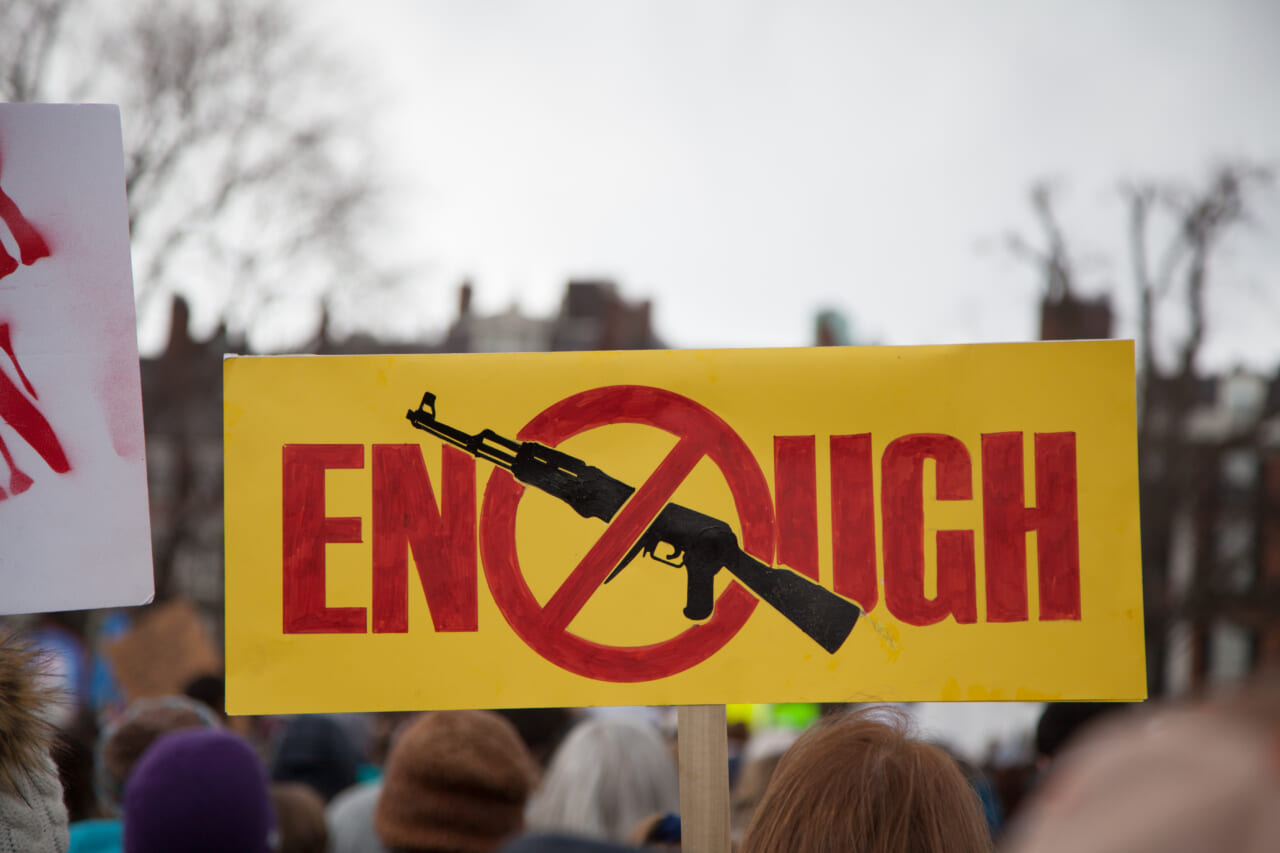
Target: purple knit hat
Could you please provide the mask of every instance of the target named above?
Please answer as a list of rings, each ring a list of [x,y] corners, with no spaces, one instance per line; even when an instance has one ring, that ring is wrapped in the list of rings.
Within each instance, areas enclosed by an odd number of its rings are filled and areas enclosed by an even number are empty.
[[[275,818],[271,808],[265,769],[251,747],[243,739],[223,730],[187,729],[164,735],[148,749],[129,775],[123,801],[124,853],[168,853],[179,850],[189,853],[224,853],[230,851],[269,853],[275,848]]]

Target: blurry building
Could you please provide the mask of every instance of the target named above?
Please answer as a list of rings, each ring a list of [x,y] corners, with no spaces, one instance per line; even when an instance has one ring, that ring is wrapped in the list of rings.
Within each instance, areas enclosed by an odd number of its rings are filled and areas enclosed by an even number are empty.
[[[473,285],[466,281],[459,287],[458,312],[439,347],[444,352],[518,352],[541,351],[549,349],[553,319],[528,317],[515,304],[499,314],[481,315],[473,310]]]
[[[1041,301],[1040,312],[1040,340],[1097,340],[1110,338],[1112,334],[1112,314],[1109,297],[1105,294],[1090,298],[1079,296],[1069,289],[1059,294],[1046,295]]]
[[[168,344],[158,356],[142,359],[140,366],[144,416],[153,555],[158,601],[183,594],[208,607],[220,610],[222,602],[223,479],[222,474],[222,360],[224,353],[242,351],[242,347],[229,339],[223,326],[206,339],[196,341],[189,332],[189,309],[180,297],[173,304]]]
[[[548,350],[620,350],[658,348],[662,346],[652,330],[650,301],[628,302],[621,297],[614,282],[605,280],[583,280],[569,282],[559,313],[553,321]]]
[[[814,340],[816,346],[848,346],[854,343],[850,322],[842,312],[834,309],[825,309],[818,312],[815,317]]]
[[[653,332],[651,320],[651,302],[647,300],[632,302],[624,299],[613,281],[602,280],[573,280],[568,283],[558,314],[548,318],[536,318],[525,315],[514,305],[501,313],[480,316],[473,309],[473,289],[471,283],[463,283],[459,291],[458,316],[434,351],[455,352],[507,352],[648,349],[664,346]]]
[[[815,313],[814,318],[812,345],[817,346],[878,346],[882,343],[877,337],[867,333],[866,329],[859,326],[853,317],[843,311],[833,308],[823,308]]]
[[[1280,665],[1280,378],[1240,370],[1197,382],[1196,400],[1185,420],[1181,459],[1167,458],[1163,436],[1177,425],[1167,419],[1169,383],[1152,385],[1151,424],[1142,452],[1144,562],[1149,589],[1146,601],[1161,632],[1149,638],[1149,664],[1162,668],[1151,679],[1167,695],[1197,694],[1236,681],[1263,667]]]

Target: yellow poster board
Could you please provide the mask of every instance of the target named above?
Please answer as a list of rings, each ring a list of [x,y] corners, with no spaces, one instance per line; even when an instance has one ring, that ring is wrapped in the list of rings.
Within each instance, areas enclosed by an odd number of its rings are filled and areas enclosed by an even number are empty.
[[[1107,341],[965,346],[336,357],[241,357],[225,360],[227,704],[232,714],[449,708],[804,701],[1135,700],[1145,696],[1132,343]]]

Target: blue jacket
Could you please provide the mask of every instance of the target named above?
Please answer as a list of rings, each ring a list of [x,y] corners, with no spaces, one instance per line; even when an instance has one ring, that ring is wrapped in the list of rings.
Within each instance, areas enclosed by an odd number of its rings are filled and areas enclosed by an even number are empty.
[[[123,830],[121,822],[118,818],[79,821],[71,824],[69,829],[70,841],[68,853],[122,853]]]

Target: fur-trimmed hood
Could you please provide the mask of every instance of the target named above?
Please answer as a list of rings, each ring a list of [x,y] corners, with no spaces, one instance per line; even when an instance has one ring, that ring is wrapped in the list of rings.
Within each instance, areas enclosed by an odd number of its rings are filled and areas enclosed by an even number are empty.
[[[54,687],[41,652],[11,632],[0,632],[0,785],[12,791],[19,787],[19,777],[44,766],[56,733],[50,721],[50,709],[62,700],[60,692]]]
[[[0,853],[66,853],[69,844],[67,812],[63,802],[63,791],[49,750],[56,733],[47,715],[60,696],[45,674],[43,656],[12,634],[0,633]]]

